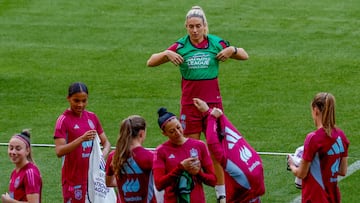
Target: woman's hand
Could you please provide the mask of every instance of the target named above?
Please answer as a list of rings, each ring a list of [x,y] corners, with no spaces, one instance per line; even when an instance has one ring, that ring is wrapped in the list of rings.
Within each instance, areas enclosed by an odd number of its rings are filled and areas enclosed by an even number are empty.
[[[173,51],[167,50],[166,49],[165,54],[169,61],[170,61],[175,65],[177,66],[184,62],[184,60],[182,56],[175,52]]]
[[[211,115],[217,118],[219,118],[223,113],[221,109],[217,108],[213,108],[212,112],[211,110]]]
[[[83,141],[87,141],[92,140],[94,139],[96,134],[97,134],[97,131],[95,130],[90,130],[86,132],[81,136]]]
[[[12,199],[8,193],[7,192],[4,194],[2,194],[1,199],[3,203],[6,203],[12,200]]]
[[[200,112],[204,112],[208,111],[209,107],[206,102],[198,98],[193,98],[193,102],[196,107]]]
[[[198,174],[200,172],[201,168],[201,163],[199,159],[197,158],[199,157],[194,157],[196,158],[193,158],[190,169],[188,171],[189,174],[194,175]]]
[[[225,61],[229,58],[234,54],[234,47],[232,46],[228,47],[227,47],[222,50],[217,54],[216,59],[221,61]]]
[[[198,174],[201,168],[200,159],[199,161],[198,157],[189,157],[191,158],[184,159],[181,163],[185,171],[187,171],[189,174],[194,175]]]

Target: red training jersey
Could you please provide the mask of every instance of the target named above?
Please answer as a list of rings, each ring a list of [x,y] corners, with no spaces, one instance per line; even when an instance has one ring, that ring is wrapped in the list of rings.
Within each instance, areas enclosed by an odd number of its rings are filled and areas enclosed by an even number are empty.
[[[341,202],[340,192],[338,186],[338,172],[341,158],[348,156],[349,141],[346,137],[343,131],[337,128],[333,129],[331,133],[331,137],[326,134],[324,129],[321,128],[308,134],[304,142],[304,150],[302,158],[306,161],[311,162],[309,173],[302,181],[302,202],[310,202],[337,203]]]
[[[206,134],[206,138],[209,149],[220,164],[224,168],[225,174],[226,196],[227,202],[232,203],[250,202],[252,200],[257,198],[265,193],[265,189],[263,167],[261,158],[240,133],[223,114],[218,120],[215,116],[208,115],[208,120]],[[223,137],[219,140],[218,129],[218,122],[220,122],[220,126]]]
[[[156,200],[154,190],[154,184],[152,170],[154,153],[140,146],[132,149],[132,157],[128,158],[126,162],[120,172],[120,176],[116,177],[118,189],[119,194],[122,202],[143,203],[147,203],[149,202],[156,203]],[[115,174],[111,165],[113,157],[113,153],[108,157],[106,169],[106,175],[111,176]]]
[[[9,193],[10,197],[14,199],[19,201],[23,201],[27,202],[27,195],[32,194],[39,194],[39,199],[41,203],[42,180],[41,175],[39,170],[35,164],[31,162],[30,162],[27,164],[18,171],[14,170],[11,174],[9,188]]]
[[[167,141],[156,148],[155,153],[153,169],[155,182],[156,187],[159,191],[165,189],[164,200],[165,203],[177,203],[177,197],[175,192],[177,185],[176,186],[177,179],[183,172],[180,162],[185,159],[191,157],[192,154],[196,153],[201,163],[202,170],[195,176],[192,176],[195,186],[190,195],[191,202],[200,203],[205,203],[205,196],[202,183],[204,183],[211,186],[215,186],[216,182],[216,178],[214,170],[212,161],[210,157],[209,152],[204,142],[199,140],[188,138],[186,142],[182,145],[177,145],[173,144],[169,141]]]
[[[103,133],[103,129],[97,116],[92,112],[84,110],[80,117],[76,115],[70,110],[68,108],[63,114],[58,117],[55,128],[54,139],[62,138],[66,140],[66,143],[69,143],[81,136],[86,132],[93,129],[96,130],[99,135]],[[65,184],[65,182],[71,186],[87,184],[88,177],[89,161],[89,157],[92,149],[93,143],[92,139],[89,141],[85,141],[75,149],[71,152],[67,154],[62,157],[63,161],[62,166],[62,183]]]

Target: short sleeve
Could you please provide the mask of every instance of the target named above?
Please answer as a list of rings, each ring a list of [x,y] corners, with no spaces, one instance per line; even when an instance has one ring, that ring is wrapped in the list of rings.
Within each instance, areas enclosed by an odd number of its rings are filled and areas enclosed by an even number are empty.
[[[65,121],[66,116],[62,115],[60,115],[57,120],[55,126],[54,138],[62,138],[66,139],[66,127],[64,126],[65,124],[64,119]]]
[[[39,171],[35,168],[30,168],[26,170],[25,181],[25,191],[27,195],[30,194],[39,194],[41,193],[42,181]]]
[[[306,136],[304,143],[304,151],[303,156],[302,158],[306,161],[311,162],[313,159],[317,150],[316,149],[316,145],[313,140],[314,138],[315,133],[313,131]]]
[[[112,163],[111,165],[113,158],[113,157],[115,153],[115,151],[111,151],[106,161],[105,170],[107,176],[113,176],[114,174],[114,172],[112,168]]]

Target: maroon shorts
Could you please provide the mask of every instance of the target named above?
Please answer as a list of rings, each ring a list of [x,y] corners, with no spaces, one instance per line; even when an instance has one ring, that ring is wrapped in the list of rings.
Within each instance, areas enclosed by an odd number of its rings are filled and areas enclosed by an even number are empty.
[[[201,112],[193,105],[183,105],[181,106],[180,115],[180,121],[184,130],[184,135],[194,134],[197,133],[206,132],[206,122],[205,118]],[[215,108],[213,107],[219,108],[223,110],[223,108],[222,103],[208,103],[209,108]]]
[[[64,184],[62,188],[63,192],[64,203],[85,203],[86,193],[87,184],[81,185],[71,186],[67,184]]]

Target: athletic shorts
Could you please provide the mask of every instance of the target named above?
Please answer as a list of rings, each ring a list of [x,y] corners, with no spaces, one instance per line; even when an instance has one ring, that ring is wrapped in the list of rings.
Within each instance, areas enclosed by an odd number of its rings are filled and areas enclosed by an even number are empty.
[[[194,134],[197,133],[206,132],[206,122],[205,118],[201,112],[193,105],[183,105],[181,106],[180,115],[180,120],[181,124],[184,129],[184,135]],[[223,110],[223,108],[222,103],[210,103],[208,104],[209,108],[215,108],[213,107],[219,108]]]
[[[86,193],[87,184],[79,185],[71,186],[65,183],[63,186],[63,193],[64,203],[85,203]]]

